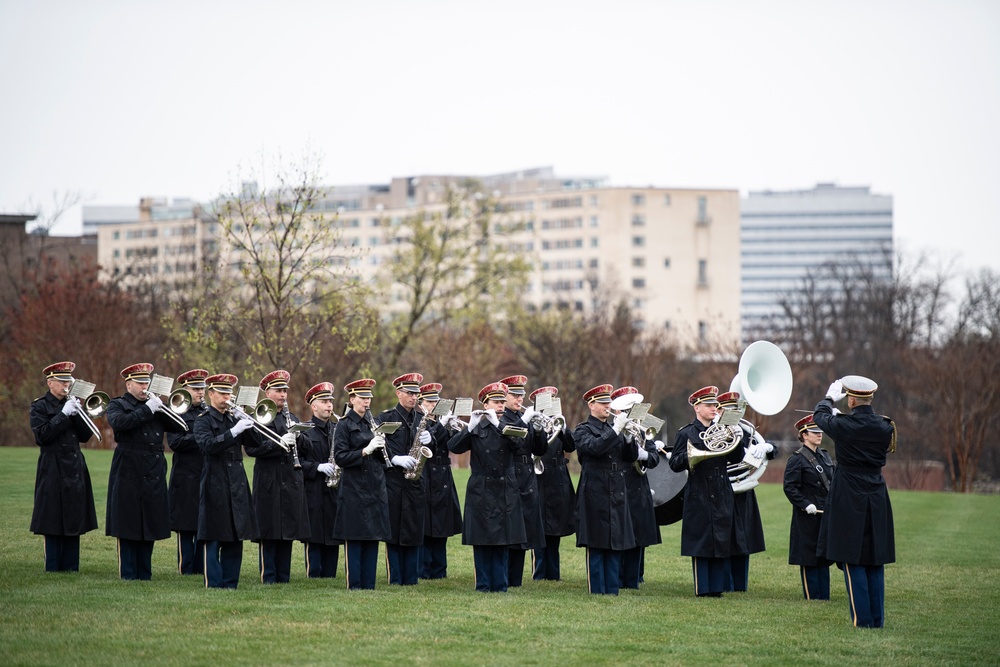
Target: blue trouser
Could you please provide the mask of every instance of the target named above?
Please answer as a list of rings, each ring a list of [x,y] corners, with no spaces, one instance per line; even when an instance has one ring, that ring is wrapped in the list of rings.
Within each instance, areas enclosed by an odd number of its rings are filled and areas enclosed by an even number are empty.
[[[730,557],[730,582],[727,591],[746,592],[748,588],[749,568],[749,554],[743,555],[734,555]]]
[[[849,602],[850,616],[855,627],[868,627],[881,628],[884,624],[884,566],[871,566],[844,564],[843,566]]]
[[[194,574],[203,574],[204,560],[203,554],[204,550],[204,545],[198,542],[195,531],[177,531],[177,553],[178,573],[183,575]]]
[[[560,558],[559,549],[561,537],[557,535],[546,535],[546,547],[533,550],[533,580],[560,580]]]
[[[805,600],[830,600],[830,577],[829,566],[818,567],[810,566],[800,566],[800,574],[803,592]]]
[[[43,549],[45,572],[71,571],[75,572],[79,570],[79,552],[80,536],[43,535]]]
[[[243,555],[243,541],[203,541],[204,551],[204,575],[206,588],[217,588],[236,589],[239,581]]]
[[[389,585],[413,585],[418,584],[420,563],[420,546],[404,546],[386,543],[386,553]]]
[[[639,585],[642,581],[642,566],[644,558],[644,547],[637,547],[621,552],[621,588],[639,589]]]
[[[504,545],[474,545],[473,549],[475,573],[475,582],[476,590],[482,592],[505,592],[508,588],[508,547]]]
[[[692,557],[692,562],[695,591],[696,596],[721,596],[724,590],[728,590],[731,583],[731,567],[729,558],[709,557]]]
[[[379,542],[374,540],[348,540],[344,542],[346,567],[347,590],[366,589],[375,589]]]
[[[118,549],[119,571],[122,580],[151,580],[151,558],[155,542],[150,540],[133,540],[118,538]]]
[[[259,544],[259,566],[262,583],[288,583],[290,579],[292,540],[261,540]]]
[[[523,582],[524,565],[526,557],[526,550],[518,547],[508,547],[508,586],[513,587],[520,587]]]
[[[447,537],[424,537],[424,545],[420,548],[421,570],[420,577],[426,579],[435,579],[447,577]]]
[[[606,549],[588,548],[586,549],[587,559],[587,567],[588,589],[591,594],[606,594],[617,595],[620,589],[621,551]]]
[[[306,573],[309,578],[335,578],[339,563],[339,546],[309,542],[305,544],[304,552]]]

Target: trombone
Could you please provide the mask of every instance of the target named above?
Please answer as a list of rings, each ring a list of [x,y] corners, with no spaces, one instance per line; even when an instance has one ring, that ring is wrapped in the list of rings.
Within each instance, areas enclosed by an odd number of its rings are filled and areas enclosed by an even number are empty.
[[[81,402],[79,415],[93,435],[97,437],[98,441],[102,441],[102,435],[93,420],[103,415],[111,399],[107,393],[94,391],[96,385],[85,381],[74,379],[69,388],[68,394]]]
[[[275,417],[278,411],[276,403],[272,399],[263,398],[254,405],[253,415],[248,414],[238,403],[231,395],[225,406],[239,419],[248,418],[253,422],[253,427],[256,431],[276,444],[281,445],[281,437],[271,429],[266,427]]]
[[[192,403],[191,393],[182,387],[172,392],[173,378],[154,374],[147,388],[142,391],[148,396],[157,395],[165,396],[168,409],[160,411],[166,416],[182,427],[185,431],[189,430],[186,422],[180,415],[187,412]]]

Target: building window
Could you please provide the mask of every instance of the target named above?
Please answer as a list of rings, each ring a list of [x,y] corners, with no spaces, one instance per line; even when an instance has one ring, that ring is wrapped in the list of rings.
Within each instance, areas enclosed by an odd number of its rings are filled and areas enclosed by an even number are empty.
[[[664,268],[670,268],[671,262],[670,263],[670,258],[665,258],[664,261]]]
[[[599,241],[598,237],[592,237],[591,240],[590,247],[595,248],[599,247]]]
[[[633,227],[640,227],[645,226],[645,217],[640,214],[636,214],[632,216],[631,223]]]
[[[699,286],[704,286],[708,284],[707,273],[707,260],[701,258],[698,262],[698,282]]]
[[[645,243],[645,238],[642,236],[633,236],[632,239],[632,245],[635,247],[644,247]]]
[[[632,266],[637,268],[641,268],[645,266],[645,257],[632,257]]]
[[[599,205],[599,199],[597,195],[591,195],[590,198],[590,206],[595,207]]]
[[[666,330],[670,330],[671,328],[671,322],[670,320],[666,320],[664,323],[664,329]]]
[[[669,193],[666,193],[664,197],[664,203],[667,207],[671,205],[671,197]]]
[[[113,255],[114,258],[120,258],[120,251],[119,249],[115,249]]]
[[[599,260],[596,258],[591,258],[589,261],[589,268],[593,269],[597,269],[599,265]]]
[[[645,288],[646,283],[644,278],[632,278],[632,287],[638,289]]]
[[[590,227],[595,228],[599,226],[599,221],[598,216],[591,216],[590,219]]]
[[[645,194],[632,194],[632,204],[635,206],[643,206],[645,203]]]
[[[114,231],[113,234],[113,240],[119,240],[120,236],[120,232],[118,231]]]
[[[707,343],[707,323],[704,321],[698,321],[698,337],[700,343]]]
[[[700,224],[708,224],[711,220],[707,213],[707,198],[704,196],[698,196],[698,213],[697,222]]]

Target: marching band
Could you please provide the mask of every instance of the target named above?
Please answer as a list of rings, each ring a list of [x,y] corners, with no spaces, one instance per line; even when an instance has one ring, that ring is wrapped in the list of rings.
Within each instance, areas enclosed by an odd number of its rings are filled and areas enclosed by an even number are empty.
[[[760,372],[782,376],[775,387],[749,386],[743,363],[728,392],[706,385],[688,397],[695,418],[677,431],[670,450],[656,436],[663,422],[651,416],[637,387],[598,384],[581,396],[591,415],[571,430],[562,418],[557,386],[541,386],[526,398],[528,377],[516,374],[485,385],[478,394],[481,410],[459,409],[463,402],[441,399],[442,385],[411,371],[392,380],[398,403],[374,417],[371,408],[375,379],[363,378],[344,385],[348,401],[341,416],[334,409],[335,385],[321,381],[303,395],[312,417],[304,424],[287,409],[291,375],[283,369],[269,372],[249,394],[234,397],[237,376],[194,368],[180,375],[178,391],[147,362],[124,368],[125,394],[110,401],[82,383],[74,395],[74,362],[59,362],[42,369],[49,391],[31,405],[31,426],[40,449],[31,531],[44,536],[45,571],[79,570],[79,535],[97,528],[90,478],[80,445],[99,433],[92,420],[105,412],[116,441],[109,478],[106,531],[116,539],[121,579],[150,579],[153,543],[176,532],[178,573],[202,575],[207,588],[237,588],[245,539],[258,542],[261,582],[289,583],[293,541],[304,543],[306,577],[335,578],[343,544],[347,590],[375,589],[380,542],[385,542],[387,583],[405,586],[448,576],[447,540],[457,534],[472,548],[476,591],[501,592],[522,585],[526,555],[530,549],[533,580],[560,580],[560,538],[576,534],[576,546],[584,549],[588,592],[613,595],[643,583],[645,548],[661,543],[661,515],[656,508],[682,499],[680,553],[691,558],[695,596],[714,597],[748,588],[750,554],[765,550],[762,523],[753,487],[775,450],[742,415],[748,405],[761,414],[775,414],[785,407],[792,386],[782,353],[758,350],[750,361]],[[829,564],[836,563],[844,570],[854,624],[880,628],[884,622],[884,564],[894,561],[892,514],[879,469],[895,445],[895,424],[870,411],[876,383],[858,375],[835,382],[815,412],[795,423],[802,447],[791,456],[784,472],[784,492],[793,506],[789,563],[799,566],[805,600],[830,599]],[[470,474],[463,513],[452,473],[451,454],[469,453]],[[861,525],[850,484],[865,485],[876,500]],[[676,498],[657,497],[667,476],[683,486]],[[840,468],[819,445],[824,432],[835,440]],[[566,462],[574,450],[582,470],[575,491]],[[243,464],[243,452],[255,458],[252,491]],[[165,435],[173,455],[168,485],[163,445]],[[853,414],[841,415],[832,405],[846,395]]]

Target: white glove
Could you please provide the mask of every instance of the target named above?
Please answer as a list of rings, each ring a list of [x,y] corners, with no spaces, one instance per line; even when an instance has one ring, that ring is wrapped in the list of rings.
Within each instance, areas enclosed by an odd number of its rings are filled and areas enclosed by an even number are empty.
[[[818,510],[815,504],[809,504],[804,510],[808,513],[806,514],[814,515],[816,514]]]
[[[280,437],[280,443],[279,445],[284,451],[289,452],[291,448],[295,446],[296,442],[296,435],[293,433],[286,433]]]
[[[649,452],[643,447],[638,447],[638,456],[637,461],[646,461],[649,457]]]
[[[662,440],[655,440],[654,445],[658,453],[662,454],[666,453],[665,446]]]
[[[154,394],[150,394],[145,404],[153,413],[163,410],[164,406],[162,400],[158,396]]]
[[[417,462],[415,458],[408,455],[396,455],[391,458],[391,463],[395,466],[408,470],[412,470],[416,468]]]
[[[329,477],[333,475],[334,471],[334,465],[328,462],[322,463],[317,466],[317,471]]]
[[[832,409],[832,413],[834,416],[842,414],[840,410],[835,407]]]
[[[521,416],[521,421],[527,426],[536,412],[532,406],[527,406]]]
[[[234,438],[235,437],[253,426],[253,420],[248,417],[244,417],[237,422],[231,429],[231,432]]]
[[[78,399],[74,396],[70,396],[66,401],[61,410],[64,415],[68,417],[78,413],[80,410],[80,404]]]
[[[628,414],[624,412],[619,412],[615,417],[613,423],[613,429],[616,434],[621,434],[624,427],[628,420]]]
[[[363,450],[363,455],[371,455],[378,449],[385,447],[385,440],[383,436],[377,434]]]
[[[766,454],[766,449],[763,443],[755,442],[749,446],[746,453],[758,461],[763,461]]]
[[[844,391],[842,381],[839,379],[832,382],[827,391],[826,396],[830,398],[835,402],[836,402],[842,399],[846,396],[846,392]]]
[[[439,422],[443,427],[447,428],[452,419],[454,419],[454,415],[450,412],[448,412],[440,418]]]
[[[499,419],[496,412],[493,410],[487,410],[485,414],[486,419],[496,427],[499,427]]]
[[[482,413],[473,412],[469,418],[468,429],[471,431],[477,426],[480,421],[482,417]]]
[[[432,437],[429,431],[425,430],[419,434],[418,440],[421,445],[426,445],[430,443],[432,439]]]

